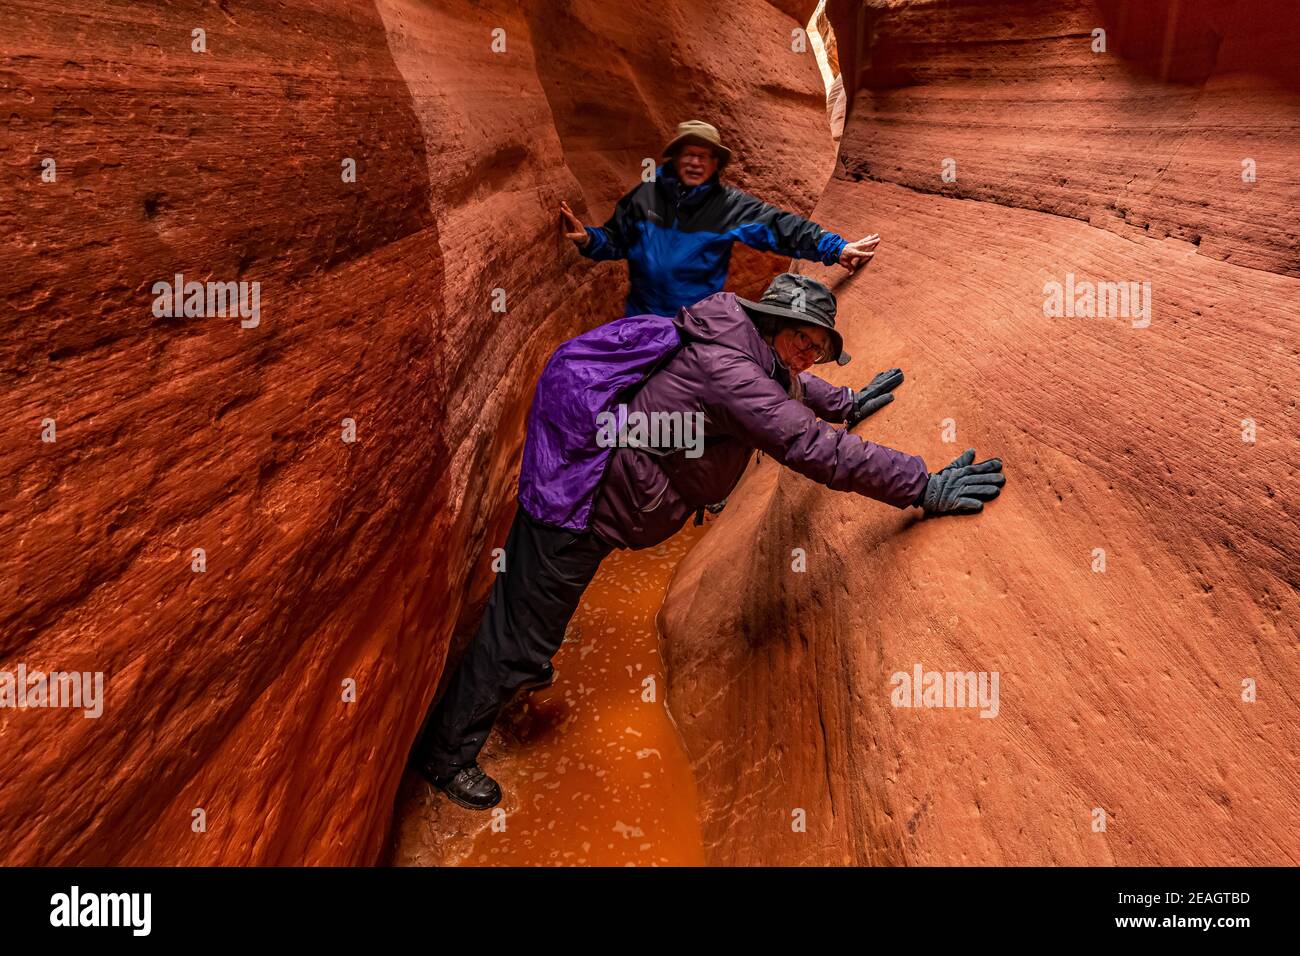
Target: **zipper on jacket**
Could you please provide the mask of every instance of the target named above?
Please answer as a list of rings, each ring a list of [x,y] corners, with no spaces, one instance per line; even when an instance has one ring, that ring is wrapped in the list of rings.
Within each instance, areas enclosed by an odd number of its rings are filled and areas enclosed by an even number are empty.
[[[653,503],[643,509],[643,513],[648,513],[654,510],[658,507],[667,491],[671,481],[666,478],[665,485]]]

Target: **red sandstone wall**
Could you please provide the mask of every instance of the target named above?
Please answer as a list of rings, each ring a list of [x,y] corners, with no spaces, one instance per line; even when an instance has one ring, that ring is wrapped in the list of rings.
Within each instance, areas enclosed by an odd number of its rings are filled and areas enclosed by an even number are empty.
[[[808,210],[831,168],[816,64],[789,52],[790,17],[754,0],[717,12],[710,3],[484,3],[336,2],[207,4],[8,3],[0,13],[0,57],[7,135],[1,149],[0,385],[6,401],[0,424],[0,665],[106,672],[105,714],[98,720],[59,710],[0,710],[8,763],[0,788],[3,863],[369,863],[378,857],[408,748],[438,680],[455,621],[483,590],[474,566],[504,526],[532,382],[549,350],[561,339],[620,312],[622,269],[585,263],[556,234],[554,206],[562,196],[600,222],[677,120],[693,113],[712,118],[739,150],[735,179],[773,200]],[[236,319],[154,319],[150,286],[179,272],[190,278],[261,282],[261,325],[243,330]],[[57,181],[41,182],[43,157],[57,160]],[[56,420],[57,442],[41,443],[42,419]],[[342,418],[355,419],[357,442],[341,442]],[[192,52],[192,29],[205,28],[207,53]],[[190,570],[194,547],[207,550],[206,572]],[[356,159],[356,183],[341,181],[343,158]],[[505,289],[507,313],[491,312],[493,289]],[[493,29],[505,29],[506,52],[491,52]],[[356,680],[356,703],[341,701],[344,679]],[[194,808],[206,811],[206,833],[192,830]]]
[[[719,864],[1295,864],[1300,861],[1300,796],[1297,617],[1300,612],[1297,380],[1300,285],[1294,211],[1300,204],[1296,21],[1275,2],[1182,3],[1171,22],[1169,4],[917,2],[834,5],[841,65],[855,95],[835,177],[814,213],[884,237],[873,267],[837,288],[852,365],[827,377],[860,387],[879,369],[900,365],[908,376],[893,402],[857,433],[921,455],[936,470],[967,447],[1006,459],[1007,489],[980,517],[922,520],[860,497],[829,491],[764,459],[699,547],[680,565],[662,614],[672,710],[696,765],[708,857]],[[1154,309],[1146,328],[1122,318],[1045,318],[1043,285],[1073,272],[1081,278],[1150,281]],[[890,706],[891,674],[924,669],[1000,672],[1000,714]],[[1108,28],[1111,54],[1090,52],[1093,27]],[[1241,159],[1257,159],[1259,181],[1243,183]],[[957,160],[957,182],[940,180],[943,159]],[[792,571],[792,548],[806,550],[807,571]],[[1256,422],[1256,442],[1242,441],[1243,419]],[[1241,700],[1246,678],[1259,688],[1255,703]],[[1106,811],[1106,831],[1093,831],[1095,808]],[[946,419],[956,427],[956,442],[941,440]]]

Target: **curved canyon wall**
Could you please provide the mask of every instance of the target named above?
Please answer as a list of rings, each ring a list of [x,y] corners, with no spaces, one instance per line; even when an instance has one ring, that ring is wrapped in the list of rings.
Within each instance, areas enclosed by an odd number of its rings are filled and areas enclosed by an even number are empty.
[[[791,31],[811,14],[812,3],[573,2],[177,3],[18,2],[0,9],[0,93],[8,119],[0,190],[2,451],[0,459],[0,670],[103,672],[103,711],[0,708],[8,764],[0,788],[0,840],[5,864],[365,864],[378,858],[407,753],[438,681],[456,623],[485,593],[486,553],[505,533],[531,385],[554,344],[622,312],[623,267],[587,263],[558,235],[556,205],[565,197],[588,222],[602,222],[683,117],[711,118],[738,152],[731,181],[806,213],[820,194],[833,163],[821,80],[811,54],[791,52]],[[155,282],[259,282],[256,317],[155,315]],[[781,263],[755,255],[737,264],[748,292]]]
[[[830,4],[851,105],[837,170],[813,217],[833,216],[846,233],[883,235],[876,262],[857,278],[811,270],[837,286],[847,346],[856,360],[826,377],[860,387],[878,370],[899,365],[908,376],[892,404],[856,429],[862,436],[921,455],[935,471],[968,447],[1005,460],[1007,488],[980,516],[928,520],[815,484],[764,459],[756,463],[704,542],[680,565],[661,615],[672,710],[696,766],[708,858],[716,864],[1292,864],[1300,863],[1300,720],[1298,439],[1300,251],[1295,212],[1300,206],[1300,30],[1289,4],[1259,0],[1131,3],[880,0]],[[894,706],[917,666],[926,671],[999,675],[997,708]],[[1052,283],[1138,282],[1129,315],[1089,317],[1087,304],[1049,318]],[[1140,312],[1142,283],[1150,283],[1150,311]]]

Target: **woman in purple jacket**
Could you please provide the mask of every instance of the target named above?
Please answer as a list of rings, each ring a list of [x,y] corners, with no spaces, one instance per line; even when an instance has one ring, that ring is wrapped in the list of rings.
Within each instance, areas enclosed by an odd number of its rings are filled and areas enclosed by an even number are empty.
[[[529,418],[517,513],[505,547],[505,570],[498,575],[481,624],[429,720],[414,760],[419,770],[457,804],[478,810],[497,805],[502,795],[499,786],[476,763],[501,707],[518,691],[548,685],[554,678],[550,663],[582,594],[605,556],[615,548],[646,549],[677,532],[696,511],[726,498],[738,483],[755,448],[832,489],[854,492],[901,508],[919,506],[928,514],[972,513],[997,496],[1004,483],[1000,459],[975,463],[972,448],[940,472],[930,474],[921,458],[863,440],[848,429],[889,402],[903,376],[899,369],[881,373],[864,389],[837,388],[806,371],[813,363],[849,361],[834,323],[837,302],[828,288],[810,277],[786,273],[774,279],[759,303],[719,292],[667,319],[643,315],[608,323],[559,347],[542,375]],[[656,440],[629,424],[654,418],[661,424]],[[601,426],[616,418],[618,430]]]

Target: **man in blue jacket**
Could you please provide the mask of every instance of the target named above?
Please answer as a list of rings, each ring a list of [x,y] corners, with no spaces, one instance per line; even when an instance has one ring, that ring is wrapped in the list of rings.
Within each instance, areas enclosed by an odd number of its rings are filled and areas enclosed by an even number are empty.
[[[851,243],[807,219],[764,202],[743,191],[720,183],[719,174],[731,158],[731,151],[722,145],[717,129],[702,121],[680,123],[653,181],[640,184],[619,201],[611,218],[601,227],[585,227],[565,201],[560,206],[566,237],[574,241],[584,256],[597,261],[627,258],[631,283],[625,314],[674,316],[678,310],[724,290],[734,241],[761,251],[844,266],[851,271],[870,262],[880,238],[875,234]]]

